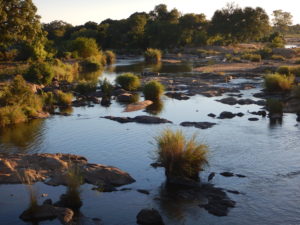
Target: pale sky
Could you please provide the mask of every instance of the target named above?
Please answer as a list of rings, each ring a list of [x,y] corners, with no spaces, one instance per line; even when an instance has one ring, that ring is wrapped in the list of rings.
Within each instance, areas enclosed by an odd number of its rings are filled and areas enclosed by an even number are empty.
[[[243,7],[249,6],[254,7],[258,6],[264,8],[271,17],[271,15],[273,10],[281,9],[288,12],[292,13],[293,17],[293,23],[295,24],[300,23],[300,0],[234,0],[236,1],[229,0],[32,0],[38,8],[38,14],[42,17],[42,21],[47,23],[56,20],[61,20],[76,25],[83,24],[88,21],[93,21],[99,23],[107,18],[116,19],[121,19],[126,18],[135,12],[150,12],[157,4],[166,4],[169,10],[176,7],[181,13],[204,13],[209,20],[215,11],[215,10],[223,8],[227,2],[234,2]]]

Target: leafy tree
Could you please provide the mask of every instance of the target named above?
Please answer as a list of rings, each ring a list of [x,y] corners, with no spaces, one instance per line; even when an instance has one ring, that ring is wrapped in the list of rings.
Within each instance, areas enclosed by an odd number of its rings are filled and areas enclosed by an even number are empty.
[[[43,48],[43,44],[45,40],[45,34],[42,29],[40,22],[40,16],[36,15],[37,9],[31,0],[13,0],[5,1],[1,0],[0,3],[0,48],[4,56],[7,49],[18,42],[27,42],[33,49],[35,53],[37,58],[45,56],[45,52]]]
[[[77,52],[79,57],[86,58],[99,55],[99,51],[98,46],[95,40],[96,39],[80,37],[72,41],[71,46],[71,50]]]
[[[275,31],[279,32],[283,34],[287,33],[287,32],[289,28],[292,24],[292,20],[293,16],[289,12],[285,12],[282,10],[275,10],[272,15],[273,17],[272,21],[274,26]]]

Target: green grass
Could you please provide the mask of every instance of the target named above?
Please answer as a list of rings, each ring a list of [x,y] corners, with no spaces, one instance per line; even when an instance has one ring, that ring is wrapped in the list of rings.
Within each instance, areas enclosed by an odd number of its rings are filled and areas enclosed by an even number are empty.
[[[159,163],[165,168],[167,178],[176,177],[187,178],[195,180],[199,180],[198,179],[199,172],[203,170],[204,166],[208,164],[207,158],[208,148],[206,145],[197,143],[195,134],[191,139],[187,139],[184,135],[182,131],[174,131],[167,129],[162,132],[160,136],[155,137],[157,147],[155,159]]]
[[[116,79],[116,83],[124,89],[128,91],[133,91],[137,90],[140,86],[140,81],[139,77],[131,73],[124,73],[126,74],[119,75]]]
[[[66,93],[60,90],[57,90],[54,94],[55,96],[57,105],[62,106],[67,106],[71,105],[73,98],[73,94],[71,93]]]
[[[146,100],[151,100],[155,101],[159,100],[164,91],[164,86],[159,82],[154,80],[152,81],[151,81],[146,84],[145,85],[143,89],[143,93],[145,97]]]
[[[280,73],[276,73],[274,74],[269,74],[264,77],[264,85],[267,91],[272,92],[283,91],[290,91],[292,88],[294,81],[295,77],[292,75],[288,76],[279,74]]]
[[[158,49],[156,49],[148,48],[145,52],[144,54],[145,60],[147,63],[157,63],[161,61],[162,54],[160,50]]]

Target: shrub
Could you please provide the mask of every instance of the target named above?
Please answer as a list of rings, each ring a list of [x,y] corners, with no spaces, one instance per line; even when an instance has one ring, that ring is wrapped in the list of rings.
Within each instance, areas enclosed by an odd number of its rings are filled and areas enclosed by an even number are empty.
[[[27,118],[25,114],[20,107],[16,106],[6,106],[0,108],[0,127],[5,127],[3,126],[11,125],[27,121]]]
[[[249,60],[253,62],[260,62],[261,60],[261,55],[257,54],[245,54],[240,58],[244,59]]]
[[[95,62],[94,60],[88,59],[86,59],[80,63],[81,69],[84,72],[94,72],[100,70],[102,66],[101,66],[100,62]]]
[[[290,69],[290,67],[286,66],[280,66],[277,70],[277,71],[279,74],[289,76],[291,72]]]
[[[140,86],[140,81],[139,77],[131,73],[124,73],[126,74],[119,75],[116,79],[116,83],[122,87],[124,89],[128,91],[132,91],[137,90]]]
[[[70,93],[64,93],[63,91],[59,90],[57,90],[54,95],[55,97],[55,101],[58,105],[62,106],[66,106],[71,105],[73,99],[73,95]]]
[[[79,67],[78,63],[68,64],[69,63],[64,63],[58,59],[55,59],[52,64],[54,66],[52,66],[54,73],[55,78],[61,81],[65,81],[70,82],[74,81],[78,76],[79,72]]]
[[[151,63],[157,63],[161,61],[162,54],[160,50],[159,49],[155,49],[149,48],[145,51],[144,55],[145,59],[146,62]]]
[[[172,132],[169,128],[163,131],[161,135],[155,138],[157,144],[156,157],[156,161],[160,164],[165,168],[165,172],[168,180],[173,177],[186,178],[198,180],[198,175],[200,171],[202,171],[204,166],[208,163],[207,158],[207,153],[208,147],[205,145],[197,143],[195,134],[191,139],[187,140],[181,131]]]
[[[24,77],[26,80],[34,83],[41,84],[46,84],[44,85],[51,83],[52,80],[54,76],[54,71],[50,64],[45,62],[37,62],[33,64],[32,64],[26,72],[25,71]]]
[[[266,109],[268,110],[270,114],[282,114],[283,112],[283,106],[282,102],[276,99],[267,99],[266,105]]]
[[[98,46],[95,40],[96,39],[90,38],[79,37],[77,38],[71,42],[71,51],[76,52],[77,52],[78,56],[82,58],[87,58],[99,54],[99,51]]]
[[[264,83],[266,90],[270,92],[279,91],[287,91],[291,90],[295,77],[292,75],[288,76],[282,75],[278,73],[274,73],[276,74],[270,74],[266,75],[264,79]]]
[[[268,47],[264,47],[264,48],[259,50],[258,53],[259,54],[260,54],[263,59],[269,58],[272,54],[272,49]]]
[[[111,97],[113,89],[114,88],[112,84],[105,78],[102,82],[101,80],[100,83],[101,90],[103,93],[105,97]]]
[[[145,85],[143,89],[143,93],[145,97],[145,99],[150,100],[156,101],[157,100],[161,98],[159,97],[163,94],[164,90],[164,87],[160,82],[156,81],[150,81]]]
[[[83,95],[84,95],[95,92],[97,87],[97,83],[92,81],[87,81],[83,80],[85,81],[80,81],[76,86],[75,91]]]
[[[104,56],[105,54],[107,64],[109,64],[109,65],[114,63],[116,59],[116,56],[114,52],[112,51],[107,50],[107,51],[104,52]]]
[[[271,59],[280,61],[284,61],[285,59],[285,57],[280,55],[273,55],[272,54]]]

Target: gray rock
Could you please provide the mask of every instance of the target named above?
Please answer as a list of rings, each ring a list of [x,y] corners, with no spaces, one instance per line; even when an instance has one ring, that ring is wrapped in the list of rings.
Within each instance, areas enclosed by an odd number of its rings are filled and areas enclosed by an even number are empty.
[[[231,119],[235,117],[237,115],[227,111],[223,111],[219,116],[218,118],[221,119]]]
[[[106,117],[101,117],[103,118],[119,122],[120,123],[128,123],[133,122],[147,124],[154,124],[169,123],[173,123],[170,121],[162,118],[151,116],[137,116],[133,118],[129,117],[120,117],[108,116],[104,116]]]
[[[215,124],[216,126],[216,123],[206,122],[183,122],[179,125],[186,127],[190,127],[191,126],[201,129],[207,129],[213,127]]]

